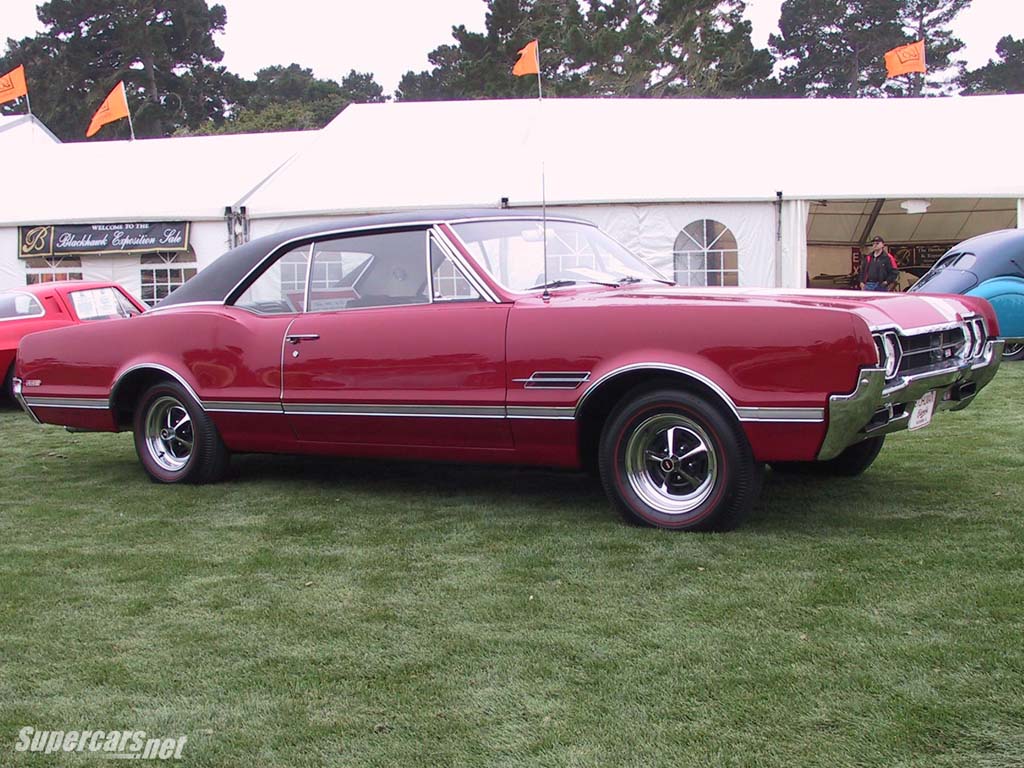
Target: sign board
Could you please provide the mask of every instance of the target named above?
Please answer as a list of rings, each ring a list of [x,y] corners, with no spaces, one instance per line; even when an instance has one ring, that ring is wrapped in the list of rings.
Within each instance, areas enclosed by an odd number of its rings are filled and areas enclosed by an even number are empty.
[[[19,258],[95,254],[129,254],[166,251],[172,252],[189,250],[189,224],[185,222],[150,222],[140,223],[76,225],[44,225],[19,228]]]

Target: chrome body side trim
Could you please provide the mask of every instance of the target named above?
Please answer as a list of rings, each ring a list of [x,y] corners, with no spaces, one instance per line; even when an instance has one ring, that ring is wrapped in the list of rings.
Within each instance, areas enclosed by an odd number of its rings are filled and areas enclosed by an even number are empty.
[[[283,408],[280,402],[255,402],[233,401],[208,401],[200,404],[204,410],[211,413],[283,413]]]
[[[575,410],[575,416],[579,418],[580,412],[590,395],[594,392],[605,382],[616,376],[630,371],[647,369],[665,371],[682,374],[703,384],[715,392],[737,418],[740,418],[739,412],[735,404],[726,392],[717,384],[707,377],[690,369],[660,362],[641,362],[620,367],[604,374],[595,381],[583,394],[577,403]]]
[[[976,360],[902,379],[895,385],[885,387],[885,369],[876,367],[863,369],[852,393],[832,396],[829,401],[829,425],[817,458],[822,461],[835,458],[847,447],[864,439],[906,429],[913,404],[931,390],[936,392],[935,410],[959,410],[966,407],[981,389],[991,381],[1000,366],[1004,342],[1000,340],[988,340],[984,354]]]
[[[576,420],[575,408],[571,406],[567,407],[541,407],[519,406],[508,406],[506,409],[509,419],[530,419],[553,420]]]
[[[818,423],[824,421],[824,409],[811,407],[738,407],[737,409],[741,422],[781,422],[804,423]]]
[[[35,408],[55,408],[78,409],[109,410],[109,401],[105,398],[82,398],[60,397],[23,397],[26,404]]]
[[[536,388],[541,389],[576,389],[590,379],[591,372],[587,371],[570,372],[550,371],[536,371],[530,377],[513,379],[513,383],[522,383],[526,389]]]
[[[203,301],[185,302],[162,307],[152,307],[145,310],[143,314],[150,314],[164,312],[181,308],[207,306],[214,306],[218,307],[223,306],[223,301]]]
[[[461,252],[455,248],[442,230],[436,224],[430,231],[433,240],[447,257],[452,260],[456,267],[481,296],[493,303],[501,303],[499,298],[466,261]],[[428,248],[428,282],[433,282],[429,259],[429,245]]]
[[[23,386],[22,378],[14,377],[12,380],[12,387],[14,396],[19,405],[27,413],[34,423],[41,424],[41,422],[32,410],[24,398],[22,390]]]
[[[323,404],[311,403],[307,404],[285,403],[282,409],[288,415],[360,416],[391,417],[469,418],[505,418],[505,408],[501,406],[469,406],[362,404]]]
[[[113,408],[118,388],[127,375],[137,370],[144,369],[150,369],[159,371],[170,376],[183,386],[196,402],[203,408],[203,402],[196,392],[182,376],[173,370],[161,364],[153,363],[139,363],[127,369],[120,374],[111,389],[109,397],[109,407]]]

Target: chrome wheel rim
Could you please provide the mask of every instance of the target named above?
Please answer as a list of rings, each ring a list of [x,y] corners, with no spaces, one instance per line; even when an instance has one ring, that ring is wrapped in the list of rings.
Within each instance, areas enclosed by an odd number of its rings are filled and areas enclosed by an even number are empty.
[[[1024,344],[1020,343],[1008,343],[1004,344],[1003,357],[1010,357],[1018,355],[1024,347]]]
[[[705,430],[695,422],[679,414],[666,413],[649,417],[633,430],[625,446],[625,471],[631,488],[644,503],[662,513],[672,515],[685,515],[691,513],[703,504],[713,492],[717,481],[719,461],[713,443]]]
[[[145,445],[150,456],[161,469],[171,472],[177,472],[183,469],[192,455],[194,444],[194,434],[190,416],[181,402],[171,396],[161,396],[150,405],[145,424]]]

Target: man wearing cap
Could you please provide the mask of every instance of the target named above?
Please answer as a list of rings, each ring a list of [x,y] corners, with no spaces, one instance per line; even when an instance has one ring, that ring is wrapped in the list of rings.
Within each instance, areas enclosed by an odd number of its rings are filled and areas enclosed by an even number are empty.
[[[862,257],[859,275],[859,286],[862,290],[873,291],[888,291],[898,279],[898,268],[895,259],[886,247],[884,239],[876,235],[872,240],[872,250]]]

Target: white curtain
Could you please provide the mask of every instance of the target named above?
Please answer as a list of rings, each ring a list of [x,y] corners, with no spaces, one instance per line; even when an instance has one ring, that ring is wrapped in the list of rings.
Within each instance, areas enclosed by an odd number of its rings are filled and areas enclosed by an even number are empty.
[[[781,223],[781,260],[778,286],[786,288],[804,288],[807,283],[807,230],[810,205],[806,200],[784,200],[782,204]]]

